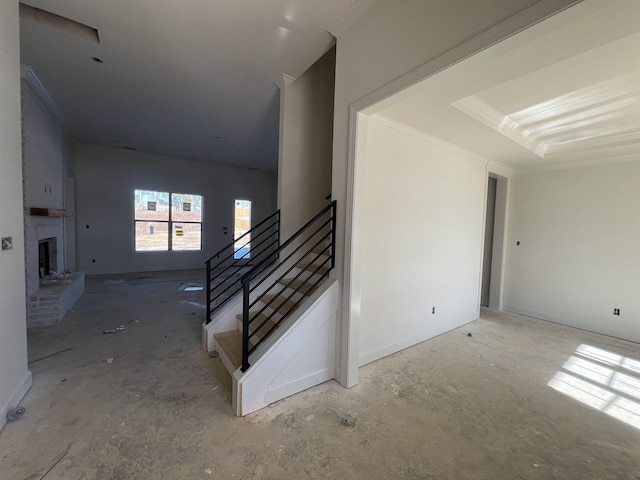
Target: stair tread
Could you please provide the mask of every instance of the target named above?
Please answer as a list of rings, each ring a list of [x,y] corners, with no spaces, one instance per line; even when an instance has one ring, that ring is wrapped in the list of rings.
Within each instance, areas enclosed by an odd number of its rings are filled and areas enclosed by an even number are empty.
[[[250,341],[253,345],[260,339],[262,338],[263,334],[271,329],[277,323],[272,319],[268,319],[268,315],[261,313],[255,318],[254,318],[249,327],[250,333],[253,333],[264,321],[268,321],[255,335],[251,337]],[[238,320],[242,320],[242,314],[237,314],[236,316]]]
[[[329,256],[331,251],[331,248],[322,244],[315,247],[311,250],[312,253],[324,255]]]
[[[323,275],[331,270],[330,266],[318,264],[307,260],[304,260],[295,265],[309,272],[313,272],[315,274]]]
[[[306,281],[299,278],[296,279],[286,278],[280,281],[280,283],[298,291],[305,294],[309,294],[313,292],[317,287],[311,283]]]
[[[227,357],[235,369],[239,368],[242,362],[242,333],[238,330],[231,330],[214,334],[214,337],[219,347]]]
[[[288,295],[280,294],[268,294],[263,296],[261,300],[266,304],[267,304],[273,300],[269,307],[275,310],[287,312],[296,306],[296,302],[288,297]]]

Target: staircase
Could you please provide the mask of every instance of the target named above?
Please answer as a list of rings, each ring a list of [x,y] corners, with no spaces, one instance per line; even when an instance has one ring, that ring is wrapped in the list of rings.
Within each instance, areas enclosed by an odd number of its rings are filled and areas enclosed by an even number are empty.
[[[335,217],[336,203],[331,202],[280,246],[272,242],[279,239],[279,211],[249,231],[252,244],[251,265],[236,258],[222,269],[216,257],[231,257],[220,253],[231,248],[233,244],[207,260],[207,321],[203,330],[203,346],[207,351],[216,350],[233,379],[232,402],[237,415],[242,416],[277,400],[332,378],[335,353],[335,324],[337,305],[337,283],[328,276],[335,263]],[[255,242],[260,236],[264,240]]]

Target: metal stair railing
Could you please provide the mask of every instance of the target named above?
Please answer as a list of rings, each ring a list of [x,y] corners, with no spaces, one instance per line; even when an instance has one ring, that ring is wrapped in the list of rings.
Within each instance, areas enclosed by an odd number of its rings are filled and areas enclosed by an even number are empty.
[[[335,266],[336,201],[332,201],[272,253],[260,261],[241,277],[243,293],[242,332],[242,360],[241,371],[246,371],[250,366],[249,357],[298,307],[321,283]],[[257,311],[250,311],[260,301],[265,305]],[[269,279],[268,287],[256,290]],[[273,296],[269,301],[262,300],[268,295]],[[297,267],[299,273],[293,273]]]
[[[244,234],[231,242],[206,260],[206,324],[211,323],[211,315],[232,299],[242,290],[241,279],[244,272],[250,265],[267,265],[270,258],[273,262],[273,255],[278,250],[280,239],[280,210],[278,210],[257,224]],[[250,248],[236,259],[236,251],[242,251],[245,247]],[[240,247],[236,246],[243,241]]]

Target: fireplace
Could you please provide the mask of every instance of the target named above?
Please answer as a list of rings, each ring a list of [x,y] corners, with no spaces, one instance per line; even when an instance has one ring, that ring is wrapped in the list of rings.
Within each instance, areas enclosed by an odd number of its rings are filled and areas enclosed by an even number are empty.
[[[53,273],[57,273],[57,239],[54,237],[38,240],[38,266],[39,278],[43,280],[47,276]]]

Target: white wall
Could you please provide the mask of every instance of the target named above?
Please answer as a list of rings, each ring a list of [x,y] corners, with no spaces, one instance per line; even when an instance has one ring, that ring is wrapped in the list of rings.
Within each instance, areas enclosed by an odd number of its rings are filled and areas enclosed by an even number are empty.
[[[2,1],[0,5],[0,85],[0,163],[2,170],[0,177],[0,237],[12,236],[13,240],[13,249],[0,252],[0,429],[5,425],[7,408],[15,407],[25,394],[31,385],[31,374],[27,368],[26,322],[23,229],[23,202],[21,146],[20,73],[18,1]]]
[[[74,150],[77,216],[77,253],[78,269],[88,274],[101,274],[198,268],[204,268],[204,260],[232,241],[233,227],[234,195],[253,199],[252,220],[256,223],[275,211],[276,173],[238,168],[120,149],[83,144],[77,144]],[[133,193],[135,189],[143,189],[203,195],[204,200],[203,252],[134,252]],[[227,227],[229,234],[223,235],[223,227]]]
[[[278,204],[281,211],[282,239],[286,239],[310,219],[327,204],[326,196],[331,192],[331,163],[333,132],[333,112],[335,65],[335,49],[332,48],[312,66],[292,83],[285,82],[281,98],[281,137],[278,176]]]
[[[638,294],[640,283],[640,189],[637,184],[640,177],[640,161],[516,175],[513,179],[510,208],[504,309],[510,311],[635,341],[640,341],[640,298]],[[613,316],[613,308],[621,309],[621,316]]]
[[[362,254],[362,274],[360,341],[360,365],[372,361],[478,318],[485,194],[487,175],[484,161],[416,135],[371,120],[367,129],[366,161],[363,192]]]
[[[30,207],[65,209],[65,177],[70,171],[71,158],[62,125],[24,79],[21,84],[22,98],[22,129],[25,218],[25,264],[28,296],[34,294],[39,288],[38,253],[38,240],[53,237],[57,238],[57,251],[56,270],[61,273],[68,268],[65,257],[65,235],[64,230],[65,220],[61,218],[30,216],[28,211]]]
[[[356,317],[359,307],[359,282],[361,277],[358,249],[360,221],[358,207],[358,192],[353,190],[359,179],[360,172],[355,154],[356,134],[350,108],[362,109],[474,53],[572,4],[576,0],[495,0],[487,3],[474,0],[402,0],[390,2],[373,2],[373,6],[358,18],[346,18],[332,29],[337,38],[336,77],[332,179],[332,193],[338,204],[337,267],[335,274],[341,279],[344,287],[340,320],[341,357],[335,375],[344,385],[351,386],[357,382],[359,325]],[[534,9],[506,24],[504,20],[533,5]]]

